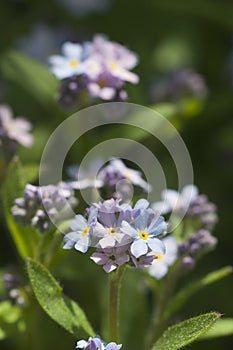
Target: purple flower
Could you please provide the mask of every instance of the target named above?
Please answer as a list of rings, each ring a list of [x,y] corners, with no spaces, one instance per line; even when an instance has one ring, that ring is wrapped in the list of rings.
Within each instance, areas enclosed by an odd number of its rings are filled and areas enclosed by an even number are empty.
[[[106,101],[123,101],[127,99],[127,93],[123,88],[126,82],[137,84],[139,80],[137,75],[131,71],[137,64],[138,60],[137,55],[118,43],[112,42],[102,35],[96,35],[92,42],[84,42],[82,45],[69,42],[64,43],[62,47],[62,55],[54,55],[49,58],[52,73],[60,80],[64,80],[59,92],[59,101],[66,106],[69,107],[81,98],[87,95],[92,99],[100,99]]]
[[[98,245],[102,248],[113,247],[117,244],[125,244],[126,241],[125,236],[120,230],[120,226],[123,219],[122,213],[119,206],[119,201],[112,199],[104,201],[94,205],[98,208],[98,221],[94,229],[94,233],[99,239]]]
[[[129,168],[124,164],[122,160],[117,158],[114,158],[110,160],[109,165],[108,165],[101,171],[99,175],[103,180],[106,183],[108,180],[109,182],[110,187],[114,188],[114,190],[119,181],[123,180],[123,179],[127,180],[134,185],[138,186],[149,192],[152,188],[150,184],[149,184],[144,180],[142,179],[142,175],[139,171]]]
[[[76,348],[80,349],[89,350],[118,350],[123,346],[120,344],[118,345],[114,342],[107,343],[103,341],[102,341],[100,337],[97,336],[93,338],[89,337],[88,341],[84,340],[81,340],[77,342]]]
[[[192,97],[200,99],[205,99],[207,95],[208,90],[205,82],[203,77],[192,69],[180,69],[169,74],[158,82],[153,85],[151,89],[151,99],[154,103],[162,101],[177,101],[183,98],[188,97]]]
[[[91,338],[91,337],[87,340],[89,341],[82,340],[78,341],[76,347],[76,348],[80,349],[91,350],[102,350],[102,343],[100,338],[99,337]]]
[[[54,220],[58,224],[63,220],[68,219],[68,215],[69,211],[67,211],[69,206],[74,206],[78,203],[75,197],[74,198],[74,193],[71,187],[64,183],[60,183],[56,186],[54,185],[40,186],[36,186],[28,184],[26,186],[23,197],[15,199],[14,205],[11,210],[13,216],[16,221],[21,223],[24,225],[30,225],[38,229],[42,232],[47,230],[52,226],[50,218]]]
[[[131,253],[130,256],[132,260],[132,261],[136,268],[143,269],[148,267],[152,265],[153,262],[156,257],[156,256],[153,252],[149,250],[148,253],[137,258]]]
[[[96,35],[93,40],[93,47],[96,55],[100,55],[102,59],[103,69],[110,73],[114,77],[120,79],[121,81],[125,81],[133,83],[138,83],[139,79],[137,75],[129,71],[132,69],[138,64],[138,59],[137,55],[118,43],[109,41],[105,36],[101,35]]]
[[[112,247],[107,247],[103,249],[98,249],[97,252],[93,253],[91,257],[91,258],[95,263],[99,265],[103,265],[103,270],[104,268],[105,272],[109,273],[117,268],[117,267],[129,262],[130,258],[128,252],[129,244],[125,245],[123,245]]]

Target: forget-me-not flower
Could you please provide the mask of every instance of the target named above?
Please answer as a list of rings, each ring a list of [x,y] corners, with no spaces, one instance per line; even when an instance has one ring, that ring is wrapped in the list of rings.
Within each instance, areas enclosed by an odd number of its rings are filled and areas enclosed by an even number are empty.
[[[148,270],[149,274],[158,280],[162,278],[167,274],[170,265],[171,266],[176,261],[178,254],[178,245],[175,238],[172,236],[168,236],[161,240],[164,244],[166,249],[166,253],[164,254],[156,254],[155,258],[150,266]]]
[[[87,252],[87,251],[91,244],[91,235],[93,230],[93,226],[96,224],[98,211],[95,207],[91,207],[89,213],[88,220],[81,215],[76,215],[74,220],[72,221],[70,226],[72,230],[73,231],[65,235],[64,239],[64,243],[65,243],[63,247],[65,249],[70,249],[74,247],[77,250],[83,253]]]
[[[104,177],[105,174],[114,174],[118,174],[118,178],[116,175],[116,181],[115,185],[117,185],[117,180],[119,181],[123,179],[127,180],[134,185],[138,186],[149,192],[152,188],[150,184],[149,184],[144,180],[143,180],[141,172],[133,169],[126,166],[122,160],[117,158],[112,158],[109,163],[105,168],[104,171],[106,173],[100,173],[100,177]]]
[[[99,188],[103,186],[104,185],[104,181],[100,178],[98,178],[98,172],[102,166],[104,162],[102,158],[98,158],[94,159],[89,163],[87,168],[85,170],[83,167],[73,166],[69,167],[68,170],[69,175],[73,178],[73,181],[69,182],[72,188],[77,189],[83,189],[91,187],[95,188]]]
[[[101,340],[102,339],[98,336],[97,336],[93,338],[89,337],[88,341],[84,340],[81,340],[77,342],[76,347],[77,349],[92,350],[119,350],[122,346],[122,344],[119,344],[119,345],[114,342],[107,343]]]
[[[147,254],[149,249],[155,253],[161,254],[165,254],[165,247],[161,240],[155,237],[166,232],[167,228],[167,223],[165,222],[163,217],[159,216],[154,216],[152,220],[151,219],[150,212],[147,210],[141,210],[140,214],[136,217],[133,224],[130,224],[124,220],[121,225],[121,231],[132,238],[133,238],[133,242],[130,248],[131,253],[137,258],[143,255]]]
[[[61,80],[67,78],[71,77],[75,75],[80,75],[84,73],[85,69],[84,58],[85,56],[84,47],[78,43],[66,42],[62,46],[61,50],[63,55],[56,55],[50,56],[49,61],[51,68],[51,70],[56,77]]]

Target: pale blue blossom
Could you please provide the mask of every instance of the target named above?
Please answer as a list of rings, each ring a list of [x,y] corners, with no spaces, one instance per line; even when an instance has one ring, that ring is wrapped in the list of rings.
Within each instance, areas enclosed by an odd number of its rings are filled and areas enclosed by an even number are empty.
[[[167,273],[170,266],[174,264],[177,258],[178,254],[178,245],[175,238],[172,236],[168,236],[163,239],[162,240],[165,246],[166,252],[165,254],[155,254],[155,258],[149,268],[148,271],[151,276],[159,280],[163,278]]]
[[[166,214],[172,212],[177,216],[182,218],[186,215],[194,221],[199,224],[199,228],[203,227],[208,229],[212,229],[218,220],[216,204],[210,203],[207,196],[203,194],[199,194],[198,188],[193,185],[187,185],[182,189],[180,193],[174,190],[164,190],[161,195],[162,201],[153,203],[152,206],[156,213]]]
[[[172,190],[168,189],[163,191],[161,195],[162,199],[162,201],[152,204],[152,208],[157,212],[164,214],[174,211],[176,213],[181,215],[186,212],[189,208],[192,201],[198,197],[198,189],[196,186],[192,185],[187,185],[182,189],[180,193],[174,190]]]
[[[74,166],[69,167],[68,171],[69,175],[75,180],[69,182],[72,188],[77,189],[83,189],[91,187],[94,188],[101,188],[104,184],[104,180],[98,177],[98,172],[102,166],[104,162],[105,161],[101,158],[96,158],[96,159],[91,160],[86,169],[82,167]]]
[[[54,55],[49,57],[49,61],[51,68],[51,70],[55,76],[59,79],[63,79],[71,77],[75,75],[79,75],[83,74],[85,70],[85,66],[83,58],[84,56],[84,47],[78,43],[66,42],[62,45],[61,52],[62,50],[62,55]]]
[[[151,216],[149,210],[141,210],[140,214],[136,217],[133,224],[129,224],[129,223],[123,220],[121,227],[121,231],[132,238],[133,238],[133,242],[130,248],[131,253],[137,258],[148,253],[149,249],[155,253],[164,254],[165,250],[165,247],[161,240],[155,237],[166,232],[167,228],[167,223],[165,222],[163,217],[159,216],[154,216],[151,221]]]
[[[74,247],[77,250],[83,253],[87,252],[88,248],[91,246],[92,240],[91,242],[91,237],[93,230],[93,226],[96,224],[98,211],[96,208],[92,207],[90,209],[89,217],[88,215],[88,220],[81,215],[76,215],[74,220],[72,221],[70,226],[72,230],[73,231],[65,235],[64,239],[64,243],[65,243],[63,247],[65,249],[70,249]]]

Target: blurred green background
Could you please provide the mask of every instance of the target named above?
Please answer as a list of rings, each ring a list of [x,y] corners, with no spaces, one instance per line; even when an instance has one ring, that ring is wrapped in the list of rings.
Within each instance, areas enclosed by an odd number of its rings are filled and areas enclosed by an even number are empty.
[[[90,1],[40,0],[3,0],[0,4],[0,103],[7,103],[11,105],[16,115],[23,115],[33,123],[33,130],[37,140],[34,152],[22,150],[21,155],[23,161],[39,161],[42,150],[47,138],[54,128],[69,114],[62,111],[51,97],[47,99],[40,95],[37,84],[43,84],[43,78],[36,71],[27,76],[17,71],[9,56],[9,50],[18,50],[45,64],[47,56],[59,51],[60,45],[65,40],[81,41],[92,38],[95,33],[105,33],[110,39],[121,43],[139,54],[140,62],[136,70],[140,77],[140,85],[128,87],[129,101],[147,106],[152,103],[150,92],[151,86],[156,78],[178,68],[192,68],[202,75],[208,88],[208,95],[201,111],[194,116],[177,116],[177,124],[190,153],[193,164],[196,185],[218,206],[220,219],[215,232],[219,240],[218,248],[200,261],[196,269],[189,278],[193,279],[210,271],[233,263],[232,249],[233,245],[233,101],[233,8],[231,0],[186,0],[169,1],[165,0],[144,1],[138,0],[95,0]],[[86,312],[98,331],[101,321],[101,307],[106,308],[106,275],[89,260],[75,252],[69,252],[54,272],[64,287],[66,293],[86,306]],[[126,340],[123,348],[128,350],[139,348],[138,338],[142,336],[146,321],[143,316],[142,309],[146,305],[143,285],[138,284],[138,272],[127,273],[122,291],[124,315],[122,317],[126,325],[122,331]],[[215,285],[207,288],[191,300],[180,314],[181,319],[212,310],[219,311],[227,317],[233,317],[233,281],[231,276]],[[40,334],[35,334],[35,349],[73,349],[76,340],[55,324],[38,308],[37,317],[45,319]],[[0,261],[3,269],[11,264],[21,264],[2,218],[1,223]],[[200,343],[193,344],[192,349],[209,349],[216,350],[233,348],[233,336]],[[4,350],[17,349],[17,338],[1,342],[0,348]],[[166,174],[166,155],[161,151],[161,163]],[[169,186],[174,185],[168,175]]]

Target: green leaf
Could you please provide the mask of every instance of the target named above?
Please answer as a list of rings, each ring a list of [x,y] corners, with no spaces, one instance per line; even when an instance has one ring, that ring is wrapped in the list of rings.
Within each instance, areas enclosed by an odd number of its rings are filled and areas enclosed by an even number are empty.
[[[208,339],[225,336],[233,335],[233,318],[226,318],[224,319],[219,319],[213,327],[207,332],[202,336],[201,336],[200,340]]]
[[[153,346],[151,350],[177,350],[182,348],[198,339],[201,336],[208,331],[221,315],[215,312],[211,312],[203,315],[186,320],[173,326],[168,328]]]
[[[45,106],[50,102],[53,102],[56,91],[57,90],[58,82],[54,76],[50,72],[47,66],[40,63],[19,52],[11,50],[2,56],[0,63],[0,67],[5,78],[14,82],[38,101]]]
[[[173,297],[168,305],[164,314],[164,318],[166,319],[170,317],[170,315],[179,310],[192,295],[203,288],[212,284],[218,281],[232,273],[233,269],[233,267],[231,266],[227,266],[216,271],[215,271],[208,274],[203,278],[197,281],[192,283],[186,287],[184,288]]]
[[[4,208],[6,220],[11,234],[13,238],[19,253],[22,258],[29,257],[27,256],[33,257],[35,254],[35,250],[40,238],[40,235],[38,231],[29,226],[25,227],[15,222],[15,221],[11,214],[11,207],[13,206],[14,198],[21,197],[24,189],[25,183],[27,182],[24,178],[24,172],[22,167],[18,159],[14,158],[9,166],[6,179],[3,188],[3,194]]]
[[[77,303],[67,297],[62,293],[62,289],[47,269],[40,263],[36,261],[31,259],[27,259],[27,267],[30,280],[35,294],[37,299],[41,306],[48,315],[56,322],[68,331],[73,334],[77,335],[82,328],[89,336],[94,336],[95,334],[84,313]]]
[[[38,164],[27,164],[22,167],[22,171],[23,181],[24,179],[26,183],[33,183],[38,178],[39,174],[39,169]]]

